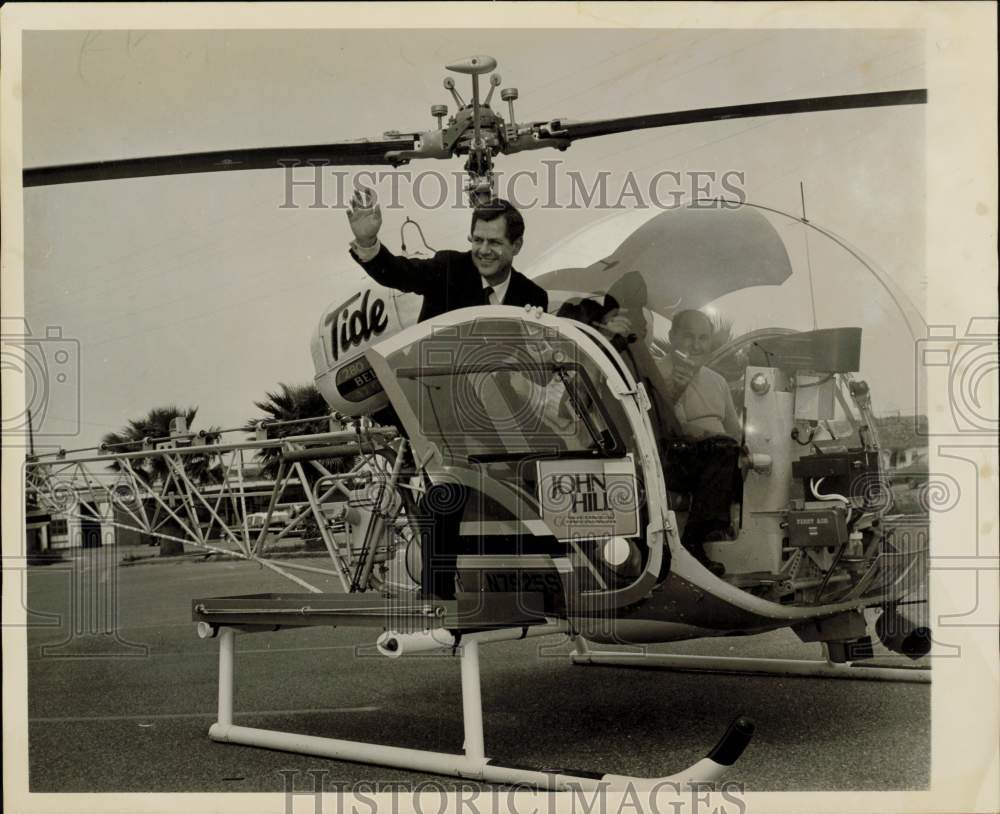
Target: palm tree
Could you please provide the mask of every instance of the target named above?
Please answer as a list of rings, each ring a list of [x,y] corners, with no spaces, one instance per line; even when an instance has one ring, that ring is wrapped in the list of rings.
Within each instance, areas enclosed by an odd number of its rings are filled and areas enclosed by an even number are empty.
[[[265,400],[254,402],[255,406],[266,414],[266,418],[249,420],[243,429],[252,432],[256,430],[260,422],[266,423],[268,439],[326,432],[330,431],[330,408],[323,397],[312,383],[293,385],[279,383],[277,391],[267,392]],[[261,463],[261,474],[273,480],[277,478],[281,461],[281,449],[264,448],[256,456]],[[301,522],[300,532],[307,548],[323,549],[323,543],[315,520],[310,513]],[[336,473],[346,471],[351,462],[343,458],[322,460],[318,462],[328,471]],[[310,465],[302,468],[309,483],[314,483],[320,476],[319,471]],[[293,487],[288,494],[296,494],[299,490]]]
[[[732,319],[716,314],[710,315],[713,329],[710,352],[714,352],[730,342],[734,337],[734,327]]]
[[[253,433],[262,420],[266,425],[268,438],[283,438],[291,436],[328,432],[330,428],[330,408],[316,387],[310,383],[295,385],[279,383],[277,391],[267,392],[265,400],[253,402],[256,407],[268,415],[264,419],[250,419],[243,429]],[[261,474],[273,479],[277,477],[280,463],[281,451],[275,448],[265,448],[256,455],[261,462]],[[323,462],[334,466],[334,471],[339,471],[339,462]],[[297,422],[290,425],[283,422]],[[304,419],[316,419],[311,422]]]
[[[102,439],[102,444],[111,452],[132,452],[140,450],[145,439],[161,439],[170,436],[170,424],[176,417],[183,417],[189,429],[197,413],[198,407],[182,408],[175,406],[154,407],[145,416],[132,420],[120,431],[106,434]],[[130,460],[131,467],[148,490],[159,488],[164,499],[180,489],[170,477],[170,469],[163,455]],[[221,482],[223,475],[218,458],[210,453],[183,456],[185,474],[198,484],[217,483]],[[161,539],[160,556],[169,556],[183,553],[183,544],[175,540]],[[169,518],[162,525],[164,532],[176,537],[183,536],[183,531],[173,518]],[[121,471],[124,466],[115,460],[108,467],[115,471]],[[217,432],[219,427],[210,427],[208,432]]]
[[[746,351],[740,350],[712,363],[711,367],[728,381],[736,404],[740,404],[742,400],[742,379],[747,362]],[[732,320],[718,315],[710,315],[713,326],[713,333],[709,353],[714,353],[734,340],[735,332]]]

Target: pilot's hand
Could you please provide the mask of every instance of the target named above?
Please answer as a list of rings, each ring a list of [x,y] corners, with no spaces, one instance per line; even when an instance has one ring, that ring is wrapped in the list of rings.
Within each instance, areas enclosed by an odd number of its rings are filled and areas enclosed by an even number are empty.
[[[628,337],[632,332],[632,326],[628,316],[619,309],[614,309],[605,316],[599,328],[604,333],[609,336],[616,336]]]
[[[678,401],[685,391],[687,384],[680,381],[673,377],[665,379],[664,395],[670,404],[674,404]]]
[[[524,306],[524,310],[526,315],[535,319],[539,318],[543,315],[544,311],[540,306],[536,306],[528,304]]]
[[[358,186],[351,200],[351,207],[347,211],[348,220],[356,241],[360,247],[369,248],[375,245],[378,233],[382,224],[382,218],[375,191],[369,188]]]
[[[668,387],[667,396],[671,401],[675,401],[681,396],[693,379],[698,370],[699,366],[688,357],[679,355],[675,351],[671,356],[671,372],[667,382]]]

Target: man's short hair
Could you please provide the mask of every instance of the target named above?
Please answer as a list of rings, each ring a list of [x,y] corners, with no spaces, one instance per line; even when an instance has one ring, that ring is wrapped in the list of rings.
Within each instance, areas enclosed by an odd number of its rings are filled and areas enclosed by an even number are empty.
[[[714,335],[716,329],[715,324],[710,316],[704,312],[696,309],[686,309],[676,313],[673,317],[671,322],[670,333],[672,333],[679,324],[694,317],[698,317],[704,320],[708,324],[710,333]]]
[[[476,206],[473,211],[471,227],[474,231],[476,223],[480,220],[490,222],[501,216],[505,219],[505,229],[507,238],[513,243],[523,237],[525,227],[522,215],[511,203],[502,199],[493,199],[489,202]]]

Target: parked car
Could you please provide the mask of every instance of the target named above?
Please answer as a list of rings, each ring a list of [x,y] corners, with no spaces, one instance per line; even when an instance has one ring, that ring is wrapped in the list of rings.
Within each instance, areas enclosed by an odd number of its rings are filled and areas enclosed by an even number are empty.
[[[287,511],[274,511],[271,515],[268,525],[269,530],[279,530],[287,526],[290,520],[290,513]],[[247,524],[249,529],[259,529],[263,528],[267,517],[267,512],[256,512],[247,515]]]

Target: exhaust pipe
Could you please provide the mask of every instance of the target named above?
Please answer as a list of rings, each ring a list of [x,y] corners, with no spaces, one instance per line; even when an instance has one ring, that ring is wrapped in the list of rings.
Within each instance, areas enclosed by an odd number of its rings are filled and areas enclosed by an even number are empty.
[[[875,631],[882,644],[890,650],[916,660],[925,656],[930,652],[932,644],[931,631],[928,626],[919,624],[905,618],[895,609],[886,609],[875,622]]]

